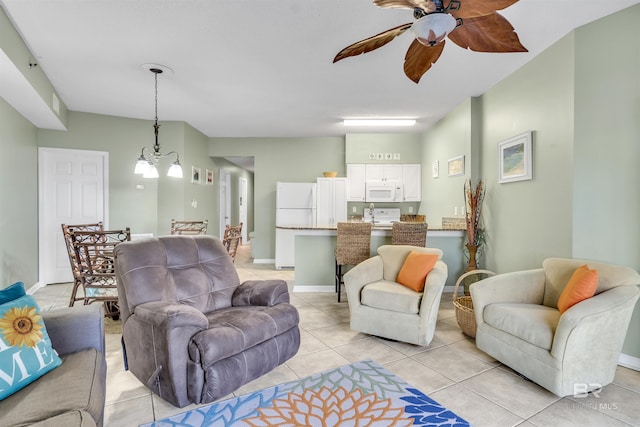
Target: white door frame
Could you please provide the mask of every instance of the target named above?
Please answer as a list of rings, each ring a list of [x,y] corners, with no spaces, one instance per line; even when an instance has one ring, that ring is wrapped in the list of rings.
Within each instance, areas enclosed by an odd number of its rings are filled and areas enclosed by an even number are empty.
[[[239,198],[238,202],[239,206],[239,222],[243,222],[243,226],[241,232],[241,240],[244,244],[248,244],[247,233],[247,225],[248,205],[247,201],[248,189],[248,180],[244,177],[239,177],[238,181],[239,187]]]
[[[226,225],[230,225],[231,217],[231,190],[230,173],[227,169],[219,168],[219,183],[220,187],[219,196],[219,205],[220,209],[219,214],[219,222],[220,238],[224,237],[224,232]]]
[[[39,229],[38,248],[39,259],[38,264],[38,283],[37,287],[46,287],[47,281],[45,263],[48,255],[46,251],[48,239],[55,238],[54,236],[49,236],[45,231],[45,217],[47,213],[45,203],[45,191],[47,187],[44,182],[46,178],[44,175],[45,159],[46,155],[51,153],[62,154],[68,153],[68,155],[82,153],[100,154],[103,159],[103,198],[102,202],[103,210],[103,222],[105,227],[108,227],[109,221],[109,208],[108,204],[109,198],[108,192],[109,188],[109,156],[108,152],[101,151],[68,149],[45,147],[38,147],[38,225]]]

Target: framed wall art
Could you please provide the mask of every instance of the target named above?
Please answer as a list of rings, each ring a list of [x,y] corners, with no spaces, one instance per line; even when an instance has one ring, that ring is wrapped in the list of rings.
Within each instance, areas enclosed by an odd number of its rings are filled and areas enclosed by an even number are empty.
[[[194,166],[192,166],[191,182],[196,184],[200,184],[201,182],[201,171],[200,167]]]
[[[434,178],[438,178],[439,176],[439,160],[438,162],[437,160],[432,162],[432,177]]]
[[[463,155],[448,159],[448,176],[455,176],[464,175],[465,171],[465,160]]]
[[[505,183],[532,179],[532,132],[528,131],[498,143],[498,183]]]
[[[208,185],[212,185],[214,184],[213,171],[207,168],[206,171],[206,179],[205,183]]]

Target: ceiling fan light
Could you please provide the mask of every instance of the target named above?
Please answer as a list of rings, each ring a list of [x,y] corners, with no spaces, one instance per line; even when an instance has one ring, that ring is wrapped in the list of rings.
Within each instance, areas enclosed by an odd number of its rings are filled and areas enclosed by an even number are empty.
[[[445,13],[431,13],[417,20],[411,27],[411,31],[419,42],[426,46],[432,46],[442,41],[452,30],[456,28],[457,23],[455,19],[452,15]]]

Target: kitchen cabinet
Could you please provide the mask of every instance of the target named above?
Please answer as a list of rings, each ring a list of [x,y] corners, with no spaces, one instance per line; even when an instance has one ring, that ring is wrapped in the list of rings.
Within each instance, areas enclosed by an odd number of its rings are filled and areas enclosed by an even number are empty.
[[[402,175],[403,165],[399,164],[366,164],[365,169],[366,167],[366,180],[377,180],[393,182],[402,182]]]
[[[338,222],[343,222],[347,220],[347,178],[317,178],[317,191],[316,195],[317,199],[316,211],[317,219],[316,223],[317,227],[336,227]]]
[[[402,170],[404,189],[403,197],[405,202],[417,202],[421,201],[421,164],[404,164]]]
[[[365,191],[366,169],[364,164],[347,164],[347,201],[361,202],[365,202]]]

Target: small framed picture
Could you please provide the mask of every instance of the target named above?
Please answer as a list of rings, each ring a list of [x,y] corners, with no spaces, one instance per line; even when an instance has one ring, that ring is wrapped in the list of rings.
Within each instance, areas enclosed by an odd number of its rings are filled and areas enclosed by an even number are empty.
[[[432,177],[434,178],[438,178],[439,176],[439,160],[438,162],[437,160],[432,162]]]
[[[200,184],[201,182],[201,171],[200,167],[194,166],[192,166],[191,182],[196,184]]]
[[[465,171],[465,162],[464,155],[463,155],[448,159],[448,176],[455,176],[464,175]]]
[[[532,179],[532,132],[528,131],[503,141],[498,144],[498,183],[505,183]]]
[[[206,185],[213,185],[214,183],[213,170],[211,170],[207,168],[206,171]]]

